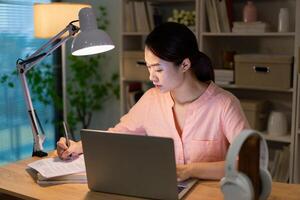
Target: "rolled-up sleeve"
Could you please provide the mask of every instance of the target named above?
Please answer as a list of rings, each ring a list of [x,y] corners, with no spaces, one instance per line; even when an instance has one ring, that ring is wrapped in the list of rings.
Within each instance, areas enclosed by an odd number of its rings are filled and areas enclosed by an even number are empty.
[[[229,142],[230,143],[232,142],[235,136],[239,134],[242,130],[249,128],[250,128],[250,126],[246,117],[242,109],[239,101],[236,97],[232,96],[232,97],[227,99],[224,106],[223,115],[222,119],[223,119],[222,125],[224,134]]]

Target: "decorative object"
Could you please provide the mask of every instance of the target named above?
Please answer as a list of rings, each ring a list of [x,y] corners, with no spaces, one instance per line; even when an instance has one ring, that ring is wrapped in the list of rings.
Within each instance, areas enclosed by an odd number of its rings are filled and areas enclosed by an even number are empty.
[[[243,21],[248,23],[249,22],[253,22],[257,21],[257,9],[253,2],[254,1],[247,1],[247,2],[243,9]]]
[[[236,53],[236,51],[224,51],[223,54],[223,66],[221,66],[225,69],[232,69],[230,70],[234,69],[234,56]]]
[[[287,119],[286,115],[282,112],[276,111],[272,111],[269,116],[268,121],[268,134],[272,136],[282,136],[287,134],[287,129],[288,131],[287,124]]]
[[[105,32],[97,29],[97,24],[95,16],[91,8],[84,8],[80,9],[79,16],[79,20],[71,21],[66,27],[30,56],[24,60],[20,59],[17,60],[17,67],[18,71],[24,91],[26,103],[27,108],[31,124],[33,134],[34,142],[33,151],[32,156],[37,156],[42,157],[47,155],[47,153],[43,151],[43,142],[45,139],[45,135],[43,131],[42,127],[37,114],[33,106],[27,82],[26,77],[26,73],[36,64],[53,52],[64,43],[69,39],[77,34],[72,43],[71,51],[73,55],[80,56],[86,55],[90,55],[107,51],[113,49],[114,47],[110,38]],[[80,28],[73,24],[78,21],[80,22],[81,32],[79,33]],[[36,4],[33,6],[37,7],[44,6],[41,4]],[[60,3],[53,3],[57,6],[60,6]],[[66,32],[68,36],[63,36]]]
[[[181,10],[174,9],[172,13],[172,16],[168,18],[167,22],[175,22],[183,24],[189,27],[193,31],[196,31],[194,30],[193,30],[195,25],[195,11]]]
[[[278,89],[286,90],[291,88],[292,72],[292,68],[293,56],[289,55],[275,54],[237,54],[234,56],[235,66],[235,84],[241,86],[253,88],[269,89],[273,89],[280,90]]]
[[[278,32],[288,32],[289,30],[289,12],[287,8],[280,8],[279,14],[278,17]]]
[[[234,24],[233,25],[232,32],[235,33],[262,33],[270,31],[270,25],[268,23],[260,21],[250,22],[243,22],[236,21],[232,23]]]

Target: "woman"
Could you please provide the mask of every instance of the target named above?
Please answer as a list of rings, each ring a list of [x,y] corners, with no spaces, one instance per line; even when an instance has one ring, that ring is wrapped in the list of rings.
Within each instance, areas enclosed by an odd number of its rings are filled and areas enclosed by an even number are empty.
[[[210,59],[204,54],[199,52],[196,38],[193,33],[185,26],[177,23],[169,22],[156,27],[147,37],[145,44],[145,60],[148,68],[150,81],[152,81],[155,87],[148,90],[126,115],[121,118],[120,123],[108,131],[123,132],[152,136],[172,137],[174,141],[178,180],[184,180],[193,177],[203,179],[219,179],[224,176],[224,168],[225,158],[229,144],[232,142],[234,137],[244,129],[249,127],[248,123],[241,109],[238,99],[228,92],[220,88],[214,84],[214,74]],[[70,154],[75,155],[82,153],[82,146],[80,141],[76,143],[72,141],[69,149],[65,144],[65,139],[61,138],[57,145],[58,154],[60,158],[67,159]]]

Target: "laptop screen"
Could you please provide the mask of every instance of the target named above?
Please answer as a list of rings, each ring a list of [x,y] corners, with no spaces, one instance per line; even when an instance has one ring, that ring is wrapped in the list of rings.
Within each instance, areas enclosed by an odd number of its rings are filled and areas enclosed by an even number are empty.
[[[161,199],[178,199],[178,190],[185,189],[189,185],[183,185],[179,188],[177,187],[176,166],[173,140],[170,138],[155,137],[132,135],[121,133],[117,133],[111,134],[106,131],[92,130],[85,129],[81,131],[81,136],[87,173],[88,185],[91,190],[96,191],[135,196],[148,198]]]

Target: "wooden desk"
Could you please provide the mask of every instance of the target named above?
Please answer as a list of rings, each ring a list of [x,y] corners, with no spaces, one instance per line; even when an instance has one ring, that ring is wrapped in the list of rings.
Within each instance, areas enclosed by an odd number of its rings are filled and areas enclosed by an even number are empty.
[[[70,199],[75,200],[90,200],[94,199],[111,200],[136,200],[142,198],[138,198],[123,196],[94,192],[90,192],[86,184],[70,184],[47,186],[39,186],[28,173],[26,170],[27,164],[40,158],[30,158],[0,167],[0,200],[9,199],[29,199],[62,200]],[[190,193],[186,196],[185,200],[208,200],[223,199],[223,196],[219,188],[219,182],[215,181],[199,181],[198,185],[196,185]],[[279,183],[274,182],[273,184],[272,193],[269,199],[278,200],[300,200],[300,185]]]

